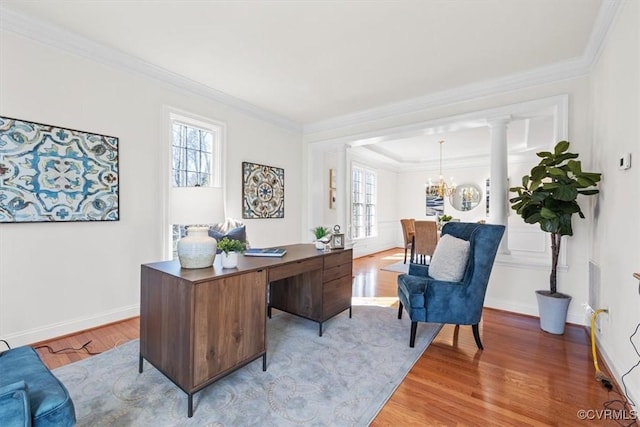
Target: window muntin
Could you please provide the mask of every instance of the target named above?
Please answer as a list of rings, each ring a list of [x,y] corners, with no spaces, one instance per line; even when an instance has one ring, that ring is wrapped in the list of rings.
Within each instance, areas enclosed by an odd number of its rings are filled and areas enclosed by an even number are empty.
[[[221,130],[217,125],[203,123],[187,117],[172,114],[171,121],[172,161],[172,185],[176,187],[199,186],[209,186],[220,187],[221,167],[222,167],[220,154]]]
[[[352,239],[358,239],[377,236],[376,217],[377,189],[377,175],[374,171],[357,166],[352,166],[352,194],[351,211]]]

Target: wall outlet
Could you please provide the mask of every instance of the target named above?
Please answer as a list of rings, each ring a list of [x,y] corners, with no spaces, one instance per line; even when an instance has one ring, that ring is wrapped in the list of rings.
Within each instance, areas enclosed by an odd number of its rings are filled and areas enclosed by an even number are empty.
[[[603,327],[606,323],[607,327],[610,323],[610,314],[609,310],[607,306],[603,307],[602,308],[606,311],[599,314],[596,320],[596,330],[598,334],[602,334]]]
[[[626,170],[631,168],[631,153],[625,153],[619,158],[619,162],[618,167],[621,170]]]

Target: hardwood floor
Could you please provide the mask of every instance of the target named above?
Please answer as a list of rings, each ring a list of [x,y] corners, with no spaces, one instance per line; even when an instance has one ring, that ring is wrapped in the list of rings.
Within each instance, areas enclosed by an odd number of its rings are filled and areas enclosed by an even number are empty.
[[[423,425],[561,426],[586,424],[577,416],[580,410],[590,411],[587,415],[594,416],[606,409],[622,410],[622,402],[606,406],[608,402],[622,399],[616,386],[610,393],[594,378],[595,372],[591,356],[589,336],[582,326],[568,325],[564,335],[558,336],[542,332],[536,318],[485,308],[480,330],[485,350],[478,351],[470,327],[445,325],[374,420],[371,426],[398,426]],[[396,297],[396,273],[381,271],[381,267],[403,260],[403,249],[394,249],[354,260],[354,296],[371,297]],[[88,349],[93,352],[102,352],[139,336],[139,318],[131,319],[43,343],[57,349],[67,347],[80,347],[91,339]],[[51,354],[45,349],[38,349],[43,360],[51,369],[91,356],[84,351]],[[632,420],[614,420],[599,419],[587,422],[592,425],[638,425]],[[619,416],[631,413],[615,412]],[[407,346],[410,338],[407,330]],[[418,325],[418,335],[422,328]]]

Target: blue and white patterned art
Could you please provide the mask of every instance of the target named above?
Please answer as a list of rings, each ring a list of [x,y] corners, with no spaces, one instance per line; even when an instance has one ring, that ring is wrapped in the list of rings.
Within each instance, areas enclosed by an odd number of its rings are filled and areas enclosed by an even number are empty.
[[[119,220],[118,138],[3,117],[0,117],[0,223],[23,222],[115,221]]]
[[[284,218],[284,169],[247,162],[242,162],[243,176],[243,218]]]
[[[440,215],[444,213],[444,199],[441,197],[429,195],[427,193],[426,198],[426,216],[436,216]]]

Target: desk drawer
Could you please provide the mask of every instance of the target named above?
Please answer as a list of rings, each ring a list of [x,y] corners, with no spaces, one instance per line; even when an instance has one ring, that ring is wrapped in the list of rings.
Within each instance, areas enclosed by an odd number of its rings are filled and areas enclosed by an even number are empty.
[[[269,282],[270,282],[298,275],[316,270],[322,269],[323,265],[323,261],[321,257],[310,259],[289,263],[287,264],[269,268]]]
[[[352,264],[352,250],[339,250],[324,257],[324,270],[344,264]]]
[[[349,261],[349,263],[338,265],[329,269],[325,268],[323,272],[323,282],[328,282],[332,280],[347,276],[350,277],[352,276],[352,265]]]
[[[345,276],[324,284],[323,295],[323,318],[327,318],[340,312],[351,306],[352,290],[352,280],[351,276]]]

